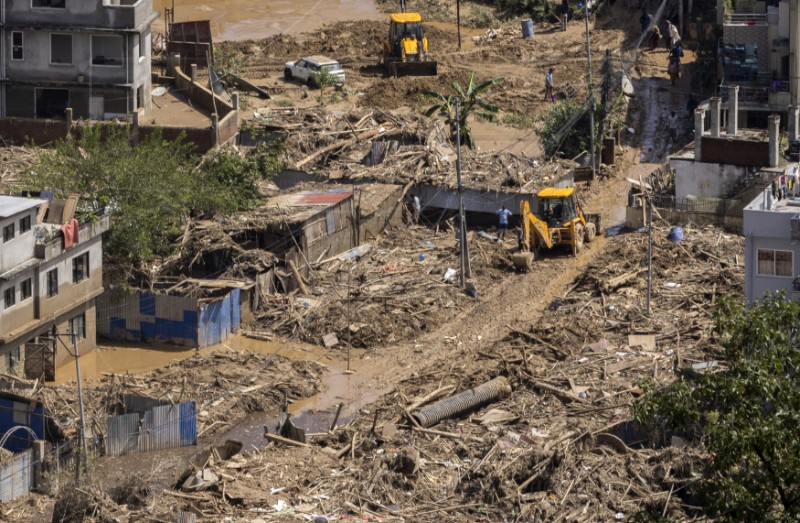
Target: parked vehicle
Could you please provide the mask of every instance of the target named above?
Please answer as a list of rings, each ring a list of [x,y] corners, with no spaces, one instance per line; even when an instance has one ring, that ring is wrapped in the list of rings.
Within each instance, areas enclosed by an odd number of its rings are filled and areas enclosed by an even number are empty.
[[[330,76],[334,85],[340,86],[344,84],[345,80],[345,73],[342,67],[337,61],[327,57],[319,55],[305,57],[293,62],[288,62],[285,64],[284,77],[287,81],[297,80],[302,82],[311,87],[320,87],[320,77],[326,74]]]

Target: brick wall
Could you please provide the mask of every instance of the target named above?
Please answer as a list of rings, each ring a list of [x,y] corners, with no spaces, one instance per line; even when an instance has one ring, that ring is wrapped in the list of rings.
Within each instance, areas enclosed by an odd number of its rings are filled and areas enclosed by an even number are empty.
[[[701,162],[761,167],[769,165],[769,142],[726,138],[715,138],[704,136],[701,143]]]
[[[38,145],[43,145],[67,136],[67,125],[65,120],[47,120],[27,118],[0,118],[0,137],[11,144],[18,145],[23,145],[31,143]]]

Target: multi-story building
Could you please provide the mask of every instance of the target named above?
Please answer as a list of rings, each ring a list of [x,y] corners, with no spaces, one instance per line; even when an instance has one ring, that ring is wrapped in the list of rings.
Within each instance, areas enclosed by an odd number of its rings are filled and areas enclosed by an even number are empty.
[[[7,196],[0,196],[0,229],[2,236],[0,246],[0,371],[19,364],[26,358],[37,358],[40,372],[34,372],[38,377],[42,374],[51,375],[57,367],[69,358],[70,334],[77,334],[80,353],[94,349],[96,342],[96,321],[95,298],[102,293],[102,233],[108,229],[108,216],[96,216],[77,225],[77,242],[67,241],[59,224],[37,223],[41,207],[49,203],[44,200]],[[55,205],[51,205],[50,212],[56,213]]]
[[[798,20],[799,13],[796,0],[734,0],[730,2],[718,2],[718,18],[722,25],[722,38],[719,44],[718,57],[720,83],[723,100],[727,102],[728,86],[739,85],[739,118],[741,126],[766,128],[767,116],[773,112],[785,113],[789,105],[800,105],[800,68]]]
[[[141,107],[147,113],[151,106],[151,24],[159,15],[153,12],[152,0],[0,0],[0,117],[63,118],[67,108],[72,108],[73,117],[99,120],[114,117],[126,117]]]
[[[787,198],[779,199],[773,196],[771,189],[764,189],[744,210],[745,258],[745,297],[749,305],[769,291],[785,291],[788,298],[796,301],[800,300],[800,292],[794,283],[795,279],[800,273],[800,197],[800,190],[797,186],[797,167],[794,166],[792,176],[792,187]]]

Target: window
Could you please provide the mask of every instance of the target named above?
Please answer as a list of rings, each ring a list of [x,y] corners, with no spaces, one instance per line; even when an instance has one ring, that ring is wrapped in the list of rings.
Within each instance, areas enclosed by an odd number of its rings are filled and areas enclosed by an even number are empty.
[[[23,44],[23,32],[11,32],[12,38],[12,54],[11,59],[14,61],[20,61],[24,59]]]
[[[146,58],[146,49],[147,41],[146,36],[142,33],[137,33],[136,38],[138,42],[139,56],[140,59]]]
[[[7,309],[11,307],[15,304],[16,293],[15,292],[15,288],[16,287],[12,286],[4,291],[4,308]]]
[[[82,312],[81,314],[68,321],[68,334],[77,334],[79,339],[83,339],[86,337],[85,322],[85,316]]]
[[[757,274],[761,276],[793,277],[793,252],[767,249],[758,249],[757,255],[758,259],[757,266]]]
[[[123,40],[121,36],[91,36],[92,65],[99,66],[109,66],[120,67],[123,63]]]
[[[51,269],[47,274],[47,283],[48,297],[53,297],[59,293],[58,269]]]
[[[20,234],[22,234],[30,230],[31,228],[31,216],[29,215],[22,218],[19,223],[20,227]]]
[[[73,283],[78,283],[87,278],[89,271],[89,253],[85,253],[73,259]]]
[[[32,0],[32,7],[36,8],[65,9],[65,0]]]
[[[50,42],[51,46],[50,53],[50,64],[71,65],[72,63],[72,36],[67,34],[51,34]]]
[[[8,225],[3,228],[3,242],[7,242],[11,240],[15,237],[15,226],[13,223]]]
[[[32,296],[32,279],[28,278],[21,283],[21,301],[28,299]]]
[[[20,361],[20,356],[21,352],[19,346],[14,349],[8,353],[8,368],[14,368]],[[16,416],[18,410],[14,408],[14,415]],[[27,421],[23,419],[22,424],[27,424]],[[25,412],[28,410],[23,407],[22,411]],[[14,419],[14,423],[18,420]]]

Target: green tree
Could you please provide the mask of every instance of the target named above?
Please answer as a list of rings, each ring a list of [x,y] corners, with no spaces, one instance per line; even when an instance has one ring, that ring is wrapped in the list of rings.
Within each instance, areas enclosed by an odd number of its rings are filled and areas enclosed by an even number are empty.
[[[590,151],[590,124],[589,113],[586,106],[568,100],[553,105],[549,112],[538,118],[540,125],[535,131],[542,143],[545,154],[550,157],[559,154],[566,158],[572,158],[584,151]],[[595,117],[595,127],[599,122],[599,118]]]
[[[422,91],[426,95],[434,98],[438,101],[424,112],[427,117],[437,113],[444,117],[450,128],[452,141],[455,141],[457,129],[455,110],[456,100],[460,101],[458,122],[461,132],[461,141],[473,150],[475,145],[467,119],[473,111],[477,116],[488,121],[495,121],[499,109],[496,105],[488,101],[484,96],[487,91],[503,82],[504,78],[496,78],[485,81],[479,84],[475,82],[476,76],[474,71],[465,90],[458,82],[453,82],[452,86],[456,93],[447,95],[430,91]]]
[[[225,214],[250,206],[255,196],[254,182],[259,178],[267,177],[279,169],[278,152],[270,148],[239,164],[230,167],[225,161],[226,153],[214,153],[205,167],[195,168],[196,158],[191,155],[193,146],[180,138],[174,141],[165,140],[159,129],[133,145],[129,127],[99,125],[85,127],[77,138],[71,137],[56,144],[52,149],[44,151],[37,161],[21,178],[23,187],[32,190],[52,190],[59,198],[74,193],[81,195],[83,210],[94,212],[104,210],[110,214],[111,224],[104,241],[104,252],[109,262],[137,267],[157,257],[170,254],[175,247],[174,240],[182,231],[181,223],[191,212],[201,210],[207,215]]]
[[[728,300],[721,301],[714,328],[725,350],[726,371],[702,375],[687,370],[668,388],[650,391],[634,406],[634,416],[639,422],[686,431],[695,435],[708,452],[707,462],[699,480],[691,490],[696,498],[692,504],[702,506],[708,515],[727,521],[768,522],[799,521],[800,512],[800,304],[788,301],[780,293],[747,308]]]

